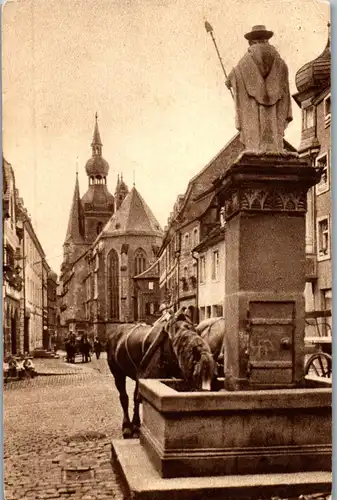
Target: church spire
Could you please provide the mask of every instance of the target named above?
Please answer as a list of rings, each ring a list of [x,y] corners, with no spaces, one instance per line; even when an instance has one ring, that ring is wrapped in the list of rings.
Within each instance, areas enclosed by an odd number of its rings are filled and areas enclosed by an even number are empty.
[[[91,142],[92,152],[93,156],[97,155],[101,156],[102,154],[102,143],[99,131],[98,124],[98,115],[96,111],[95,118],[95,125],[94,130],[92,144]]]
[[[78,173],[76,170],[76,178],[72,204],[70,212],[67,231],[65,240],[65,244],[70,243],[76,244],[77,243],[83,243],[83,210],[80,198],[79,184],[78,177]]]

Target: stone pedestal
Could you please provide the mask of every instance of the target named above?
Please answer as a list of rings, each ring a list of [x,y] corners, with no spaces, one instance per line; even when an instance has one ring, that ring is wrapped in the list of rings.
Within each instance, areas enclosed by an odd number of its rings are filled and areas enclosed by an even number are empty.
[[[319,181],[320,175],[315,169],[293,155],[289,156],[271,155],[260,156],[244,153],[239,158],[225,174],[218,186],[219,203],[225,208],[226,232],[226,274],[225,317],[226,323],[225,354],[225,370],[228,389],[283,387],[294,387],[302,382],[304,374],[304,330],[305,244],[305,219],[308,189]]]

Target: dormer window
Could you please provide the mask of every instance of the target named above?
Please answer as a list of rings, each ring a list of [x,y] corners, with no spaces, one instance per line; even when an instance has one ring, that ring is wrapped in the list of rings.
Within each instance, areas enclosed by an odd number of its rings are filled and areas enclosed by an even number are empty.
[[[314,126],[314,108],[313,106],[309,106],[303,110],[303,129],[308,129]]]

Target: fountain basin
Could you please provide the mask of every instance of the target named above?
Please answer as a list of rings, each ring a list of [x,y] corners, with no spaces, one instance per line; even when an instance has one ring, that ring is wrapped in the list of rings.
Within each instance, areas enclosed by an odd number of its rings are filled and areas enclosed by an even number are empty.
[[[155,468],[162,478],[194,477],[275,473],[331,471],[332,433],[332,387],[318,387],[324,383],[307,381],[304,388],[292,389],[250,390],[246,391],[186,392],[181,381],[147,379],[140,381],[140,390],[143,406],[143,418],[140,441]]]

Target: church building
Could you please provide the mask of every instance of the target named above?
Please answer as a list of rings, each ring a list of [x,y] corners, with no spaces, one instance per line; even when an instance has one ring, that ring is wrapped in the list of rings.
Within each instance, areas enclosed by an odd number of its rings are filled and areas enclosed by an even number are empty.
[[[155,262],[157,254],[162,242],[163,233],[157,220],[135,186],[129,190],[122,176],[118,178],[114,196],[109,191],[107,185],[109,165],[102,155],[102,146],[96,114],[94,133],[92,143],[92,156],[87,162],[85,168],[88,178],[88,189],[81,199],[77,173],[74,192],[65,241],[63,246],[64,254],[60,279],[60,325],[64,330],[104,337],[106,332],[106,325],[122,322],[131,322],[138,319],[138,307],[133,277],[143,272]]]

